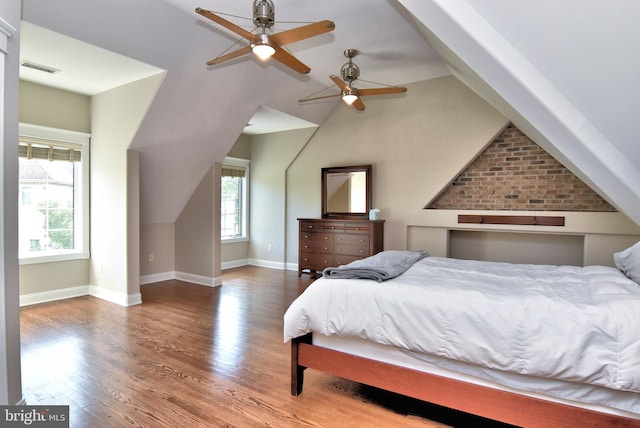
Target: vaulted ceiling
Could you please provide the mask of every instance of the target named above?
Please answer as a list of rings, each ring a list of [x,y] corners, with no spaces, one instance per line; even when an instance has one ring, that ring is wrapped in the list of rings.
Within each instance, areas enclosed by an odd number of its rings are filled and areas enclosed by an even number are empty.
[[[251,17],[251,1],[195,0],[82,0],[23,0],[23,21],[168,72],[130,148],[141,151],[142,222],[172,222],[210,163],[221,160],[255,113],[280,112],[309,124],[321,124],[337,101],[301,104],[297,100],[332,85],[327,76],[339,73],[345,48],[361,50],[357,62],[366,81],[397,85],[453,74],[492,104],[544,148],[620,210],[640,225],[640,151],[634,121],[640,98],[640,58],[635,53],[640,37],[640,3],[618,0],[587,2],[576,0],[544,0],[512,2],[489,0],[327,0],[321,1],[275,0],[277,22],[276,31],[330,18],[337,24],[335,31],[287,46],[312,72],[302,76],[275,62],[261,63],[247,56],[210,68],[204,64],[234,44],[238,37],[194,13],[196,6],[245,18]],[[186,154],[175,169],[172,147],[180,146]],[[231,16],[231,20],[251,30],[251,22]]]

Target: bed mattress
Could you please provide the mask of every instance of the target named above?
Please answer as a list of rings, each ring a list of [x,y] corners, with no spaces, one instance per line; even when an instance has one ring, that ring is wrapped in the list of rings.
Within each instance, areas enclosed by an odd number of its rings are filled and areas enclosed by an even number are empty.
[[[381,283],[360,279],[319,279],[294,301],[285,315],[285,341],[312,332],[324,335],[359,338],[429,356],[535,378],[553,379],[622,391],[640,392],[640,330],[636,327],[640,314],[640,286],[613,268],[601,266],[576,267],[571,266],[521,265],[427,257],[396,278]]]

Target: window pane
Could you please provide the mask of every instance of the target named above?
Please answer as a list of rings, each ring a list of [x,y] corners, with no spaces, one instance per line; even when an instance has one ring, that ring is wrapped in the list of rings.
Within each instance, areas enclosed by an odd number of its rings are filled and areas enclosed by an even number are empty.
[[[75,170],[80,164],[63,161],[51,161],[39,159],[33,159],[19,158],[20,177],[19,226],[19,249],[21,254],[34,255],[42,252],[74,250],[74,184]]]
[[[242,236],[241,212],[242,208],[242,177],[226,177],[222,177],[221,186],[221,238],[233,238]]]

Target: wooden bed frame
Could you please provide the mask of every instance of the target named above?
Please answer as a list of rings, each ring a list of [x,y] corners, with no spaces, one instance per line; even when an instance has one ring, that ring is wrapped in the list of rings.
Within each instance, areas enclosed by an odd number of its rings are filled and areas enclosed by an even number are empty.
[[[311,333],[292,340],[291,357],[291,394],[297,396],[302,392],[304,372],[306,368],[316,369],[340,377],[450,408],[495,420],[523,427],[598,427],[640,427],[640,420],[618,416],[494,389],[373,360],[313,345]]]

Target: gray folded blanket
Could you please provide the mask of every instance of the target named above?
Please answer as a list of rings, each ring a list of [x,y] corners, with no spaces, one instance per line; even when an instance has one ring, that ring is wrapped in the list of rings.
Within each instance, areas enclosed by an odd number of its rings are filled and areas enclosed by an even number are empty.
[[[416,262],[428,256],[428,252],[423,250],[417,251],[409,251],[387,250],[361,260],[357,260],[346,265],[335,267],[325,268],[323,272],[323,277],[331,279],[372,279],[381,282],[398,276],[403,273]]]

